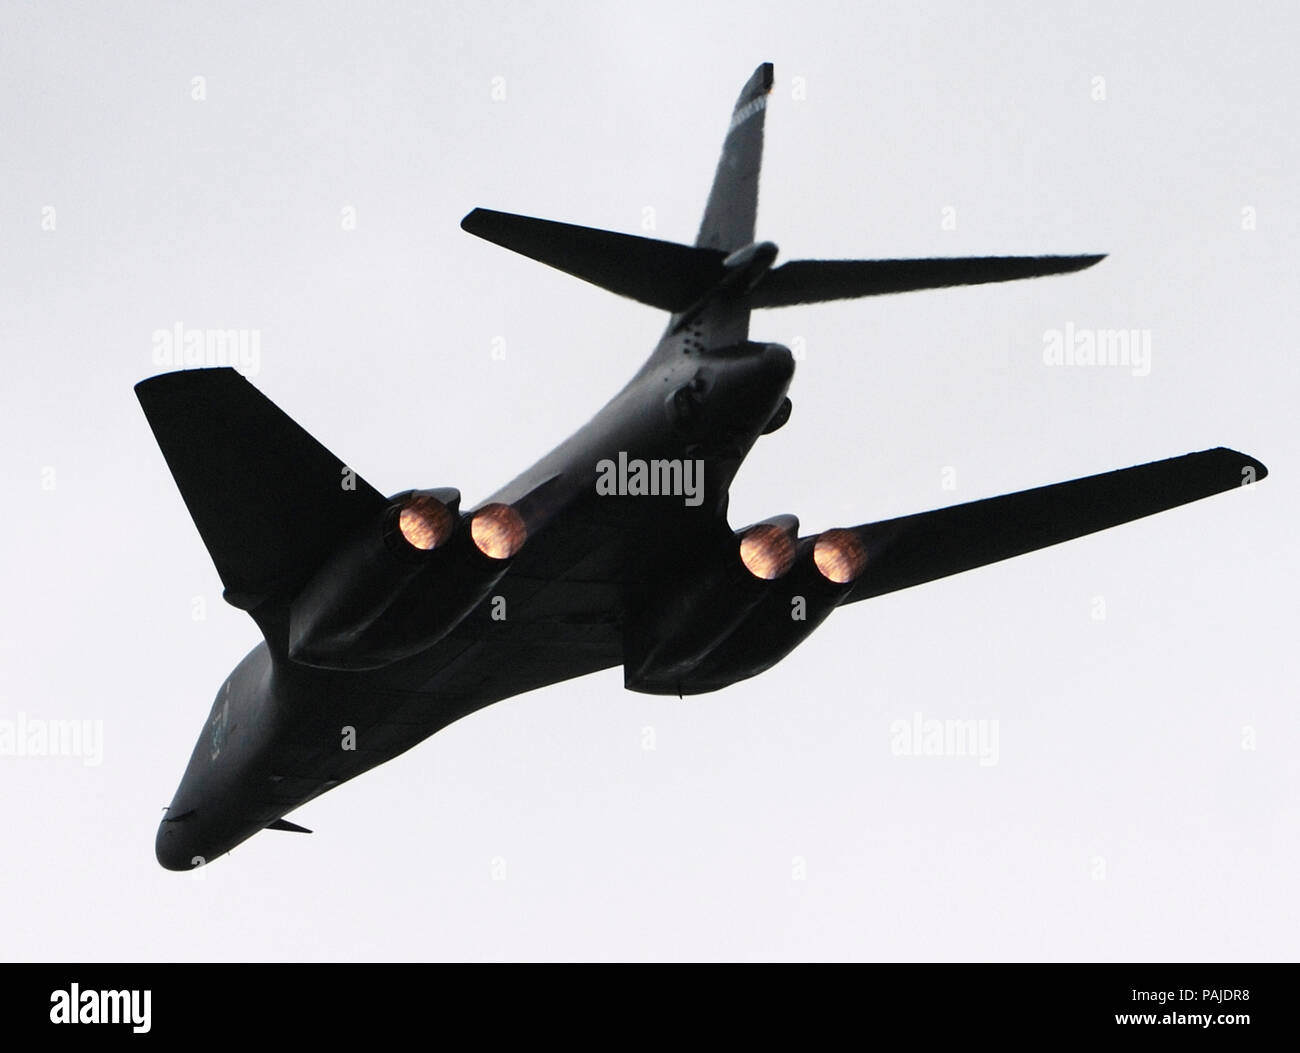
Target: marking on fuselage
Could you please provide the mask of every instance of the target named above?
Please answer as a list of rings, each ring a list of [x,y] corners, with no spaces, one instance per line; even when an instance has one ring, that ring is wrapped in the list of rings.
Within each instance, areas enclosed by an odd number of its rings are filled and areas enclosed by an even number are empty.
[[[231,683],[227,681],[224,691],[222,706],[212,719],[212,729],[210,755],[213,762],[218,759],[226,740],[229,717],[229,699]]]

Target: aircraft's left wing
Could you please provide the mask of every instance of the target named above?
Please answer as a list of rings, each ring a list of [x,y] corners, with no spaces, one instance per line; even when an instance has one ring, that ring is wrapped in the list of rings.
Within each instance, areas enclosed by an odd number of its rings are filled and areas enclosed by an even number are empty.
[[[628,686],[659,693],[695,694],[715,690],[763,672],[792,652],[837,606],[903,589],[1044,548],[1260,480],[1268,473],[1260,461],[1231,449],[1219,448],[1075,480],[804,538],[798,545],[803,558],[787,576],[773,583],[768,596],[695,666],[675,679]]]
[[[851,602],[885,594],[1067,541],[1263,479],[1268,473],[1263,463],[1243,453],[1222,447],[1138,466],[853,528],[866,551],[866,566],[844,601]]]

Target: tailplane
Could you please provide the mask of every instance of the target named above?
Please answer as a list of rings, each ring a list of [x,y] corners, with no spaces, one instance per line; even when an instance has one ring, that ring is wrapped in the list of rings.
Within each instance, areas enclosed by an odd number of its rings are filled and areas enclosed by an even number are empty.
[[[725,272],[723,264],[726,253],[637,236],[479,208],[466,215],[460,224],[463,230],[617,294],[672,313],[687,309],[721,280]]]
[[[750,305],[755,308],[778,307],[928,289],[999,282],[1080,271],[1104,259],[1104,255],[1075,255],[1071,256],[933,258],[927,259],[861,260],[795,260],[769,271],[751,292]]]
[[[770,270],[776,246],[754,241],[767,100],[774,82],[773,64],[764,63],[750,76],[734,105],[695,246],[477,208],[462,219],[462,229],[615,293],[675,314],[694,313],[707,299],[721,306],[708,321],[712,338],[726,345],[746,340],[749,310],[863,297],[916,290],[980,284],[1067,273],[1090,267],[1105,257],[1096,255],[859,260],[796,260]]]

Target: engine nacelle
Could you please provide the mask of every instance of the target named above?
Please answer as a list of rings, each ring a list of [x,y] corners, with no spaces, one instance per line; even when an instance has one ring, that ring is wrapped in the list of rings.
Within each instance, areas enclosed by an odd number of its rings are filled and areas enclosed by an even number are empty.
[[[625,687],[645,693],[676,694],[683,679],[766,598],[795,562],[798,521],[792,516],[779,516],[737,532],[723,551],[696,573],[666,589],[657,599],[631,619],[625,629],[624,661]]]
[[[446,635],[491,592],[526,539],[527,530],[518,512],[508,505],[490,504],[468,515],[458,515],[460,494],[453,489],[406,492],[395,497],[377,519],[369,522],[327,559],[290,605],[289,657],[300,663],[325,669],[360,670],[379,668],[422,651]]]
[[[759,674],[776,664],[812,633],[847,596],[867,565],[867,550],[853,531],[832,529],[799,542],[780,573],[767,580],[738,586],[733,581],[721,587],[709,575],[668,597],[660,607],[660,617],[681,619],[675,624],[691,627],[682,633],[669,633],[666,643],[626,653],[639,655],[639,665],[625,664],[625,686],[646,693],[691,695],[713,691]],[[650,663],[643,654],[658,660]]]
[[[746,616],[739,625],[685,677],[681,686],[682,694],[697,694],[715,690],[762,673],[782,660],[814,631],[848,595],[854,583],[866,567],[867,553],[860,539],[850,530],[834,529],[801,541],[794,569],[778,583],[778,587]]]

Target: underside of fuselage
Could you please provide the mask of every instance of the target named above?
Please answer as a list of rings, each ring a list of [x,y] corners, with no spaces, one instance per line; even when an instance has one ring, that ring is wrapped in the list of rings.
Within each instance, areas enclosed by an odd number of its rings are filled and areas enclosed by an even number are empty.
[[[263,642],[244,659],[218,691],[209,719],[157,836],[157,858],[167,869],[190,869],[223,853],[316,796],[400,754],[463,715],[515,693],[508,681],[495,691],[447,691],[445,672],[463,654],[503,634],[510,620],[492,621],[493,597],[535,625],[543,621],[581,626],[605,636],[586,673],[621,662],[621,638],[607,612],[634,605],[664,582],[691,571],[691,556],[706,559],[732,536],[725,519],[728,487],[746,453],[782,401],[794,367],[788,349],[758,344],[714,353],[685,350],[638,377],[574,436],[490,499],[520,508],[529,523],[529,542],[479,611],[471,612],[448,639],[382,669],[361,671],[316,669],[273,654],[271,645]],[[691,463],[689,492],[598,493],[599,464],[607,463],[626,477],[637,465]],[[680,407],[686,391],[694,407],[688,417]],[[547,584],[565,582],[552,599]]]

